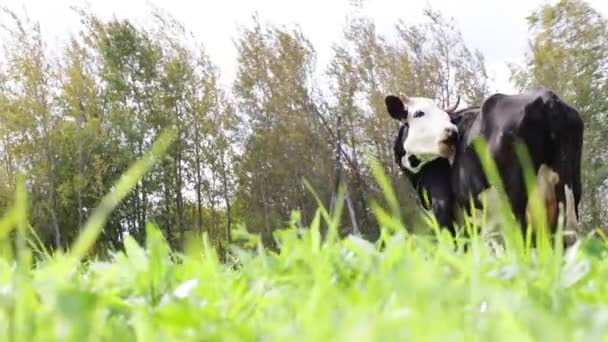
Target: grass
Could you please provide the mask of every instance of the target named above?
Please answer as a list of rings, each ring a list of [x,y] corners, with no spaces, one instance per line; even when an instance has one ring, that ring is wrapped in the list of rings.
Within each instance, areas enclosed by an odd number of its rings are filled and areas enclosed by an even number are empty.
[[[36,248],[35,237],[27,233],[27,201],[22,178],[17,189],[14,205],[0,222],[0,341],[9,341],[410,341],[430,340],[451,341],[600,341],[608,338],[608,246],[602,239],[587,237],[565,252],[559,244],[543,243],[534,248],[515,233],[508,214],[502,229],[503,243],[496,243],[484,233],[471,229],[476,222],[467,221],[470,235],[465,253],[460,237],[456,242],[436,227],[430,235],[409,235],[398,216],[399,207],[389,182],[375,166],[375,176],[386,194],[387,206],[373,204],[375,215],[383,227],[380,240],[373,244],[356,237],[338,239],[336,233],[343,200],[331,214],[320,204],[316,215],[307,227],[300,227],[297,211],[288,227],[276,233],[280,253],[263,250],[257,236],[252,236],[242,229],[235,233],[241,247],[233,246],[232,257],[227,264],[222,264],[204,236],[190,240],[183,254],[171,251],[158,228],[149,224],[145,245],[141,246],[128,236],[124,242],[124,251],[114,253],[109,260],[97,260],[87,255],[109,212],[166,149],[171,140],[168,134],[156,143],[149,154],[131,168],[92,216],[81,236],[69,250],[50,253]],[[329,229],[325,238],[321,236],[322,225]],[[34,261],[33,252],[44,256]],[[15,239],[9,239],[9,233],[14,229]]]

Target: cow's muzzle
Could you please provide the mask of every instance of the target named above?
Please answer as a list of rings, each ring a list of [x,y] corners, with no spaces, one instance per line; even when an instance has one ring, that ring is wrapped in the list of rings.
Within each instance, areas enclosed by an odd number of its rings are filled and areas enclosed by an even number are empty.
[[[456,144],[458,140],[458,133],[457,129],[453,128],[446,128],[444,131],[445,137],[443,141],[441,142],[447,145],[456,145]]]

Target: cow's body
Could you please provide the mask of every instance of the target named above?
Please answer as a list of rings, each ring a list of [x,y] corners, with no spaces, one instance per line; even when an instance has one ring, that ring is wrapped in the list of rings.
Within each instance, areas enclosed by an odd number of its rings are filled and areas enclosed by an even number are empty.
[[[556,223],[557,203],[568,205],[565,190],[570,189],[573,195],[574,216],[578,217],[578,205],[581,195],[580,166],[582,144],[583,124],[578,112],[549,90],[541,90],[515,95],[496,94],[487,98],[480,107],[466,109],[450,114],[451,120],[458,127],[458,137],[451,163],[445,158],[440,157],[424,163],[416,158],[403,148],[403,141],[407,138],[409,125],[404,121],[394,145],[395,160],[405,172],[423,200],[423,192],[427,192],[430,206],[440,225],[453,231],[454,213],[456,206],[469,211],[472,198],[476,207],[480,209],[479,195],[490,188],[472,143],[475,138],[481,137],[485,139],[498,168],[510,203],[518,220],[525,230],[527,221],[528,197],[519,160],[514,147],[516,141],[524,142],[530,154],[535,172],[546,179],[540,182],[551,225]]]

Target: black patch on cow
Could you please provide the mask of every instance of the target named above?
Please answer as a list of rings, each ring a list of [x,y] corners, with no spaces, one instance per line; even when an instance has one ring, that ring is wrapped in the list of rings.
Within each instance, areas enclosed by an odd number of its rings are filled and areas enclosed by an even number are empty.
[[[418,158],[414,155],[410,155],[408,158],[408,160],[410,164],[411,167],[414,168],[418,167],[418,164],[419,166],[421,162],[419,158]]]
[[[393,149],[395,161],[402,171],[408,171],[403,164],[402,166],[402,158],[407,154],[403,147],[403,140],[407,137],[409,126],[406,124],[400,126],[400,128],[396,137],[394,141]]]

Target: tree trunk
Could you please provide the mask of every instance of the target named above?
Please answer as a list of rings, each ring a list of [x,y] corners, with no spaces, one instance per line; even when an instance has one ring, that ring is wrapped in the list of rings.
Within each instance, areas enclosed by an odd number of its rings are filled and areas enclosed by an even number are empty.
[[[350,194],[348,190],[348,188],[345,184],[345,188],[346,194],[345,192],[347,206],[349,213],[349,215],[351,220],[352,232],[350,232],[356,236],[360,236],[361,234],[357,221],[356,217],[356,213],[354,207],[352,203]]]
[[[208,234],[210,241],[216,241],[217,235],[217,228],[216,207],[216,203],[215,199],[214,192],[216,181],[215,172],[212,172],[211,177],[211,181],[207,190],[207,195],[209,202],[210,216],[211,222],[208,222]],[[212,166],[214,170],[215,170],[215,166]]]
[[[84,172],[83,147],[83,141],[82,132],[84,129],[85,120],[84,113],[84,107],[81,99],[79,102],[79,108],[81,112],[79,116],[78,129],[80,142],[77,143],[78,147],[77,157],[78,161],[78,179],[77,194],[78,216],[78,228],[81,230],[84,218],[82,195],[82,183],[84,179]]]
[[[338,113],[336,120],[336,126],[335,133],[336,131],[335,143],[335,154],[334,177],[334,190],[331,201],[330,206],[330,213],[333,213],[336,204],[339,187],[341,180],[341,174],[342,170],[341,165],[341,131],[342,115]]]
[[[231,233],[231,206],[229,198],[228,189],[228,183],[226,165],[222,157],[221,169],[222,175],[223,191],[223,195],[226,207],[226,220],[227,218],[226,235],[227,243],[230,244],[232,240]]]
[[[141,213],[141,228],[145,233],[145,227],[147,219],[147,195],[146,186],[143,178],[142,181],[142,192]]]
[[[264,229],[263,240],[269,239],[269,237],[271,233],[269,225],[269,221],[267,207],[267,203],[265,193],[263,186],[260,186],[260,192],[262,200],[263,214],[264,222],[265,224]],[[271,241],[266,241],[264,242],[268,243]]]
[[[145,123],[143,105],[145,101],[142,97],[138,88],[137,89],[136,81],[132,75],[129,76],[131,86],[131,90],[133,93],[135,103],[137,107],[137,130],[141,135],[137,141],[136,160],[142,157],[144,153],[145,135],[146,130]],[[141,203],[138,199],[139,206],[138,215],[139,220],[138,225],[140,230],[145,233],[145,225],[147,218],[147,188],[145,180],[147,176],[143,176],[140,182],[141,186],[139,187],[141,195]],[[129,105],[125,100],[125,105]]]
[[[147,191],[146,176],[144,175],[141,180],[140,184],[141,184],[140,190],[141,194],[140,211],[140,220],[139,225],[141,230],[145,233],[145,226],[147,218]],[[141,158],[144,154],[143,149],[144,151],[143,144],[144,146],[143,138],[141,139],[138,144],[137,159]]]
[[[195,130],[195,142],[194,140],[195,147],[195,163],[196,179],[196,183],[197,211],[197,229],[200,237],[202,236],[203,226],[203,219],[202,196],[202,192],[201,188],[202,184],[201,165],[200,139],[199,127],[196,123]]]
[[[166,239],[170,246],[172,246],[172,234],[171,221],[170,216],[171,214],[169,206],[172,197],[169,190],[168,186],[169,182],[168,175],[163,171],[164,176],[163,189],[164,193],[165,209],[165,219]]]
[[[14,188],[13,180],[14,178],[13,173],[14,175],[13,168],[13,162],[11,156],[11,152],[9,146],[11,146],[8,141],[9,140],[6,134],[3,138],[3,146],[2,151],[3,149],[4,155],[5,170],[7,177],[7,185],[8,183],[10,189]]]
[[[42,118],[44,149],[45,158],[47,163],[47,179],[49,183],[49,190],[47,199],[49,203],[51,218],[52,229],[54,233],[54,242],[57,249],[61,248],[61,234],[58,221],[56,203],[56,189],[55,166],[50,136],[50,132],[51,126],[46,98],[43,96],[38,97],[44,105],[42,112]],[[36,94],[41,94],[37,89]]]
[[[590,207],[591,225],[591,229],[596,229],[601,227],[601,211],[600,204],[599,206],[600,200],[598,199],[599,195],[599,192],[597,188],[592,190],[590,194]]]
[[[59,227],[57,215],[56,210],[56,189],[54,173],[54,168],[52,168],[49,175],[50,180],[50,184],[49,201],[50,205],[51,215],[53,230],[55,234],[55,246],[58,250],[61,246],[61,233]]]
[[[132,207],[133,217],[134,222],[133,225],[138,233],[141,233],[141,229],[140,224],[141,220],[140,215],[140,203],[139,205],[140,199],[140,182],[138,182],[135,187],[132,195],[133,197],[133,203]]]
[[[177,212],[176,214],[177,226],[179,230],[180,236],[180,249],[183,250],[184,246],[185,238],[184,211],[183,205],[182,184],[182,168],[181,164],[182,156],[181,146],[182,138],[182,129],[180,123],[179,107],[176,102],[175,107],[175,118],[177,130],[176,153],[175,167],[176,185],[176,208]]]
[[[176,185],[176,224],[179,230],[180,238],[179,244],[181,249],[183,250],[185,237],[185,229],[183,219],[183,199],[181,187],[182,187],[181,178],[180,151],[179,153],[179,146],[175,163]],[[179,145],[179,138],[176,144]]]

